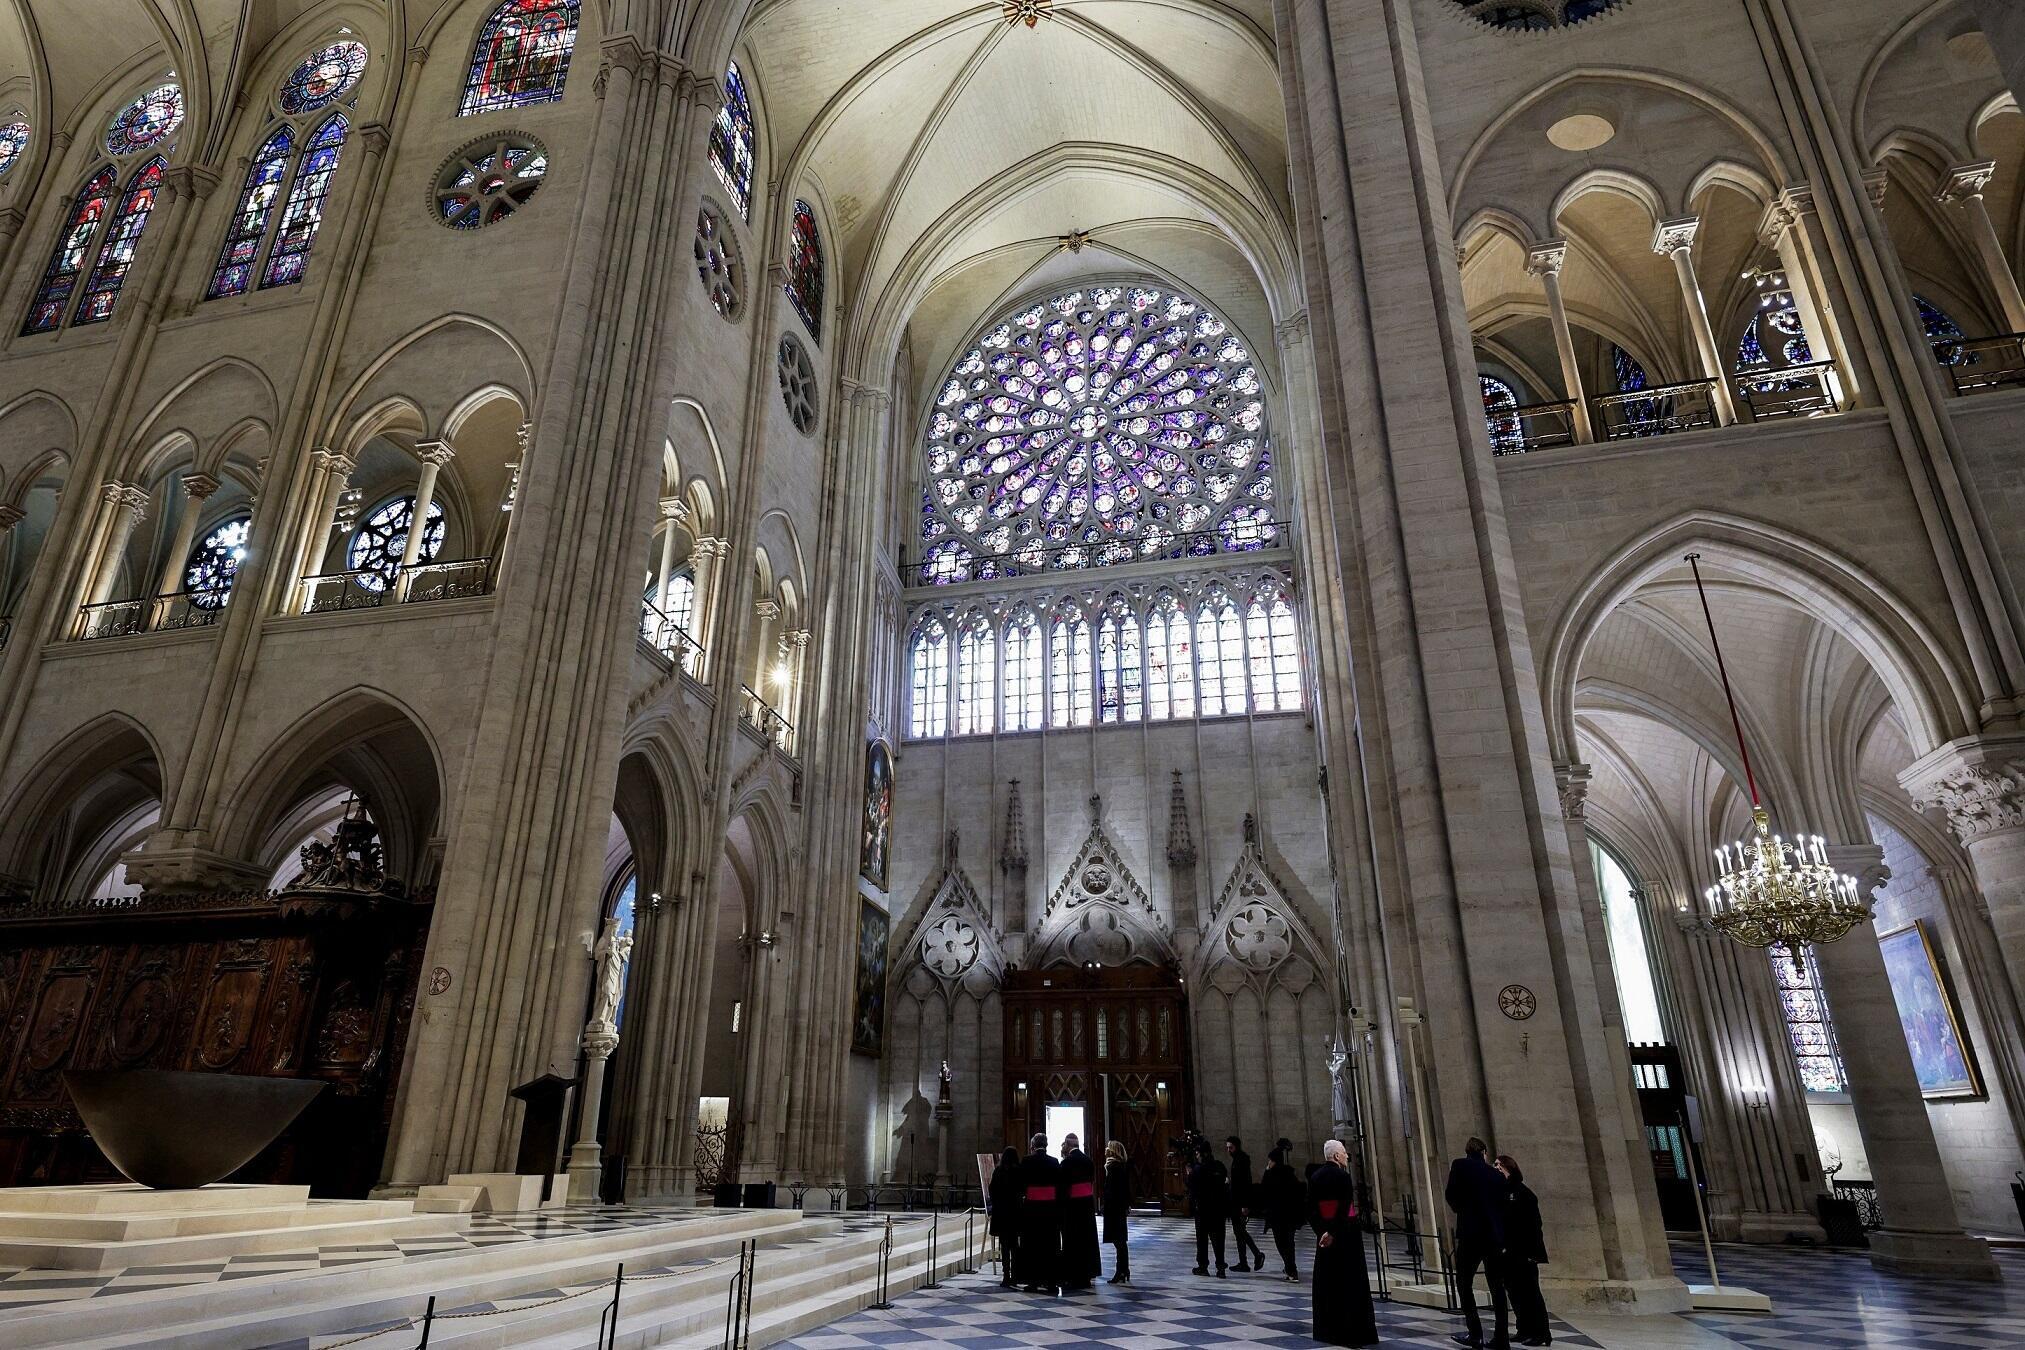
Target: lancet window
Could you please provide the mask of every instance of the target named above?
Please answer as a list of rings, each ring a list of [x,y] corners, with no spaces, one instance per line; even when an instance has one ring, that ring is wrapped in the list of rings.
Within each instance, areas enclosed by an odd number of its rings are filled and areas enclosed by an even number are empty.
[[[1244,713],[1246,709],[1245,676],[1245,636],[1239,611],[1228,595],[1218,587],[1205,598],[1198,611],[1196,628],[1199,647],[1199,692],[1202,715],[1211,717]]]
[[[929,614],[917,625],[910,647],[910,735],[915,738],[934,738],[946,735],[948,728],[948,710],[949,642],[947,629],[938,618]]]
[[[1278,586],[1268,585],[1260,590],[1247,612],[1245,623],[1252,706],[1258,712],[1293,711],[1301,706],[1298,642],[1292,609]]]
[[[1146,627],[1147,688],[1151,721],[1192,718],[1196,709],[1192,631],[1188,614],[1172,591],[1162,591],[1153,604]]]
[[[1015,610],[1006,627],[1004,680],[1005,698],[1003,728],[1010,732],[1039,731],[1044,725],[1044,690],[1041,625],[1031,607],[1022,606]]]
[[[1099,627],[1097,647],[1100,720],[1106,723],[1131,723],[1140,721],[1143,715],[1143,654],[1140,620],[1121,596],[1114,596],[1106,604]]]
[[[823,250],[813,211],[807,202],[799,199],[794,204],[790,242],[788,250],[786,292],[793,307],[814,340],[820,343],[825,289]]]
[[[1480,385],[1485,405],[1488,430],[1493,452],[1501,454],[1525,450],[1525,439],[1520,419],[1515,415],[1520,403],[1513,389],[1505,380],[1480,373]]]
[[[1093,670],[1089,623],[1078,610],[1064,609],[1057,612],[1050,634],[1050,692],[1049,725],[1059,727],[1082,727],[1090,725],[1093,711]]]
[[[955,735],[987,734],[993,729],[996,694],[997,644],[994,630],[984,615],[974,613],[965,620],[958,634],[956,671],[957,681]]]
[[[1847,1081],[1813,950],[1806,947],[1799,969],[1782,948],[1769,953],[1802,1087],[1810,1093],[1838,1093],[1846,1090]]]
[[[476,42],[458,115],[464,116],[561,100],[579,26],[579,0],[505,0],[485,23]]]
[[[719,109],[709,137],[708,157],[710,165],[729,194],[742,219],[749,219],[754,166],[755,124],[745,84],[737,62],[728,65],[724,81],[724,101]]]

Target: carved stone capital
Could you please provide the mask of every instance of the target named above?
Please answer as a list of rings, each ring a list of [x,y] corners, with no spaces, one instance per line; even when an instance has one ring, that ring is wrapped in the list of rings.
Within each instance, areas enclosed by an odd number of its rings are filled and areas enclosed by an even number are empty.
[[[1590,765],[1574,762],[1555,762],[1554,769],[1557,790],[1564,819],[1574,823],[1586,820],[1586,799],[1593,771]]]
[[[1929,778],[1915,788],[1909,787],[1916,804],[1925,809],[1938,809],[1944,812],[1950,827],[1964,845],[1971,845],[1986,837],[2025,826],[2025,774],[2017,764],[1963,764]]]
[[[1303,346],[1310,340],[1310,322],[1308,312],[1304,310],[1294,314],[1275,325],[1274,332],[1279,345],[1283,348]]]
[[[1890,178],[1884,169],[1873,169],[1861,175],[1866,192],[1874,209],[1881,210],[1885,201]]]
[[[1980,197],[1996,172],[1996,161],[1984,161],[1952,167],[1944,174],[1935,193],[1935,200],[1944,204],[1953,204]]]
[[[133,514],[137,522],[145,518],[150,495],[142,487],[119,484],[108,484],[104,499],[109,503]]]
[[[1695,243],[1701,223],[1699,217],[1689,216],[1658,222],[1652,242],[1653,251],[1658,255],[1670,257],[1679,252],[1691,249]]]
[[[805,649],[810,643],[812,639],[812,631],[807,629],[797,629],[785,633],[781,640],[784,647],[792,648],[798,651]]]
[[[223,179],[221,173],[217,170],[195,165],[180,165],[168,169],[164,177],[164,182],[173,195],[186,200],[204,201]]]
[[[128,882],[140,885],[146,893],[231,892],[262,889],[268,880],[268,869],[202,848],[186,847],[155,850],[144,847],[122,856]]]
[[[754,614],[763,621],[771,621],[778,618],[783,611],[779,603],[770,599],[761,599],[754,604]]]
[[[686,524],[690,514],[688,504],[678,495],[660,499],[658,506],[660,518],[676,524]]]
[[[385,123],[376,120],[360,124],[358,134],[366,152],[373,157],[383,156],[390,147],[392,136],[391,128]]]
[[[636,35],[630,32],[621,32],[605,37],[600,44],[600,53],[605,66],[618,68],[635,75],[654,54],[641,43]]]
[[[1536,278],[1559,277],[1565,265],[1568,246],[1566,239],[1553,239],[1534,244],[1527,250],[1525,268],[1528,275]]]
[[[1865,904],[1874,904],[1876,892],[1892,877],[1891,869],[1885,864],[1881,845],[1871,844],[1829,844],[1824,849],[1829,865],[1855,879],[1859,897]]]
[[[1766,208],[1761,218],[1758,230],[1758,240],[1767,247],[1776,249],[1787,231],[1816,211],[1812,187],[1804,182],[1786,186]]]
[[[16,205],[0,208],[0,235],[10,236],[16,233],[25,222],[27,213],[23,207]]]
[[[319,447],[311,452],[312,463],[316,471],[346,480],[356,468],[356,461],[348,456]]]
[[[440,468],[452,461],[456,454],[454,447],[444,440],[418,442],[416,446],[416,456],[423,465]]]
[[[219,480],[210,474],[192,473],[182,477],[182,483],[188,498],[201,501],[216,493],[220,486]]]

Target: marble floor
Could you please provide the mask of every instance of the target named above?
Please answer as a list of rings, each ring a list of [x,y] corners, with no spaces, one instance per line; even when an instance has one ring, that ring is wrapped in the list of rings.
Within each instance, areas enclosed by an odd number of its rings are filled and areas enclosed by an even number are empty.
[[[1135,1225],[1132,1286],[1114,1287],[1100,1282],[1094,1294],[1060,1299],[1002,1291],[991,1273],[945,1281],[940,1289],[912,1294],[885,1311],[864,1311],[787,1343],[797,1350],[855,1350],[859,1347],[960,1346],[981,1350],[1081,1346],[1201,1350],[1216,1346],[1305,1347],[1320,1344],[1309,1337],[1309,1288],[1259,1274],[1217,1280],[1194,1276],[1192,1229],[1185,1221],[1151,1220]],[[1818,1350],[1854,1346],[1922,1350],[2025,1346],[2025,1253],[2002,1253],[2005,1283],[1994,1286],[1905,1279],[1877,1273],[1862,1253],[1730,1247],[1717,1249],[1724,1281],[1770,1292],[1776,1301],[1772,1316],[1689,1314],[1634,1317],[1585,1313],[1554,1323],[1557,1346],[1710,1350],[1741,1346],[1762,1350]],[[1422,1350],[1451,1350],[1461,1318],[1400,1303],[1379,1302],[1375,1307],[1382,1344]],[[1673,1252],[1679,1273],[1690,1282],[1708,1282],[1700,1247],[1681,1243]],[[1305,1272],[1313,1253],[1305,1243],[1299,1260]]]

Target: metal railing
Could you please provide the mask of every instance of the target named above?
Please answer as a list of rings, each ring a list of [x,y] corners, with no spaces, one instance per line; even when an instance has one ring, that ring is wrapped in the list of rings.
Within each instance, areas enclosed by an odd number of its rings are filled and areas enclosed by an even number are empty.
[[[214,626],[221,619],[230,595],[229,587],[181,592],[149,598],[138,598],[81,606],[74,640],[83,641],[135,635],[151,632],[177,631]]]
[[[1600,396],[1592,400],[1597,438],[1605,441],[1657,436],[1704,429],[1718,425],[1713,380],[1701,379]]]
[[[1774,369],[1756,370],[1737,375],[1734,380],[1738,401],[1748,409],[1751,420],[1759,422],[1797,417],[1819,417],[1840,412],[1841,386],[1834,362],[1822,361]]]
[[[684,670],[693,674],[703,650],[701,645],[687,629],[651,602],[643,601],[640,639],[654,650]]]
[[[1563,400],[1519,406],[1488,417],[1494,453],[1501,456],[1569,445],[1576,441],[1575,406],[1572,401]]]
[[[1975,339],[1963,338],[1938,341],[1932,344],[1936,360],[1946,367],[1956,394],[1970,394],[2025,384],[2025,334],[2014,333]]]
[[[1045,547],[1035,544],[1014,552],[959,558],[950,554],[902,562],[901,573],[907,585],[944,585],[979,580],[994,580],[1145,562],[1239,554],[1281,545],[1288,524],[1280,520],[1232,522],[1227,528],[1157,535],[1150,531],[1137,540]]]
[[[785,753],[793,755],[795,746],[795,729],[793,724],[760,694],[749,685],[740,685],[745,700],[741,718]]]
[[[390,577],[384,570],[364,569],[321,574],[302,578],[301,614],[312,614],[482,596],[492,592],[492,558],[481,557],[440,562],[431,561],[400,568]]]
[[[746,1350],[750,1343],[751,1309],[757,1241],[748,1240],[739,1244],[738,1269],[729,1284],[723,1350]]]

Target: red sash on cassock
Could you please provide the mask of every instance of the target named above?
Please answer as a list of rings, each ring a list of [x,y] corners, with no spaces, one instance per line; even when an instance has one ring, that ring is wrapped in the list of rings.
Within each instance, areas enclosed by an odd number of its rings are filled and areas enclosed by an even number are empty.
[[[1341,1207],[1341,1203],[1336,1200],[1317,1200],[1317,1208],[1323,1220],[1332,1221],[1336,1218]]]
[[[1090,1182],[1078,1182],[1072,1184],[1069,1189],[1069,1198],[1075,1199],[1094,1198],[1094,1184]]]
[[[1026,1190],[1026,1201],[1033,1203],[1052,1203],[1056,1197],[1056,1188],[1052,1186],[1029,1186]]]

